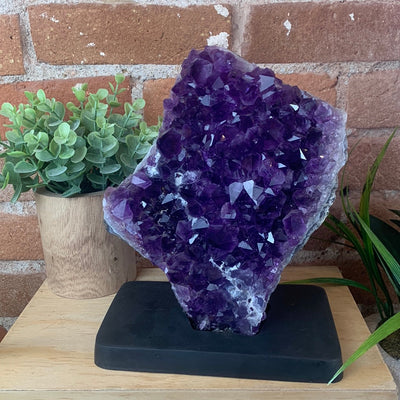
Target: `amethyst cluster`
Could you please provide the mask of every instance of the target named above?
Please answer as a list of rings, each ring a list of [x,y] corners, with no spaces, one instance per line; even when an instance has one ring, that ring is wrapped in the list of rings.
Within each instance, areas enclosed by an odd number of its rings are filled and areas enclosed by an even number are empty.
[[[221,48],[208,46],[201,52],[193,50],[183,63],[181,73],[172,89],[170,98],[164,102],[164,119],[158,140],[135,172],[118,187],[106,190],[104,204],[105,220],[112,230],[166,273],[177,298],[195,328],[203,330],[228,330],[247,335],[256,334],[264,318],[268,300],[278,283],[282,271],[293,255],[323,221],[334,199],[338,172],[346,160],[345,113],[295,87],[283,84],[269,68],[262,69]]]

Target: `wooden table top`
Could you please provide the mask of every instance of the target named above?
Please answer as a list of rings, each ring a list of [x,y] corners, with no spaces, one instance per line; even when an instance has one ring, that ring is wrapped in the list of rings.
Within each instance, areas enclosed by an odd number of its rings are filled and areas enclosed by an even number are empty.
[[[0,345],[0,400],[58,400],[120,399],[151,400],[179,399],[202,400],[236,400],[287,399],[291,400],[350,399],[397,400],[396,387],[390,373],[376,348],[372,349],[345,371],[342,381],[331,385],[289,382],[146,373],[104,370],[94,365],[93,356],[96,333],[114,296],[87,300],[77,300],[58,297],[49,290],[45,282],[20,316]],[[326,287],[341,346],[344,361],[361,344],[370,333],[349,291],[346,287]],[[341,276],[336,267],[286,267],[282,280],[289,280],[328,276]],[[138,280],[165,280],[163,274],[157,269],[144,269],[139,275]]]

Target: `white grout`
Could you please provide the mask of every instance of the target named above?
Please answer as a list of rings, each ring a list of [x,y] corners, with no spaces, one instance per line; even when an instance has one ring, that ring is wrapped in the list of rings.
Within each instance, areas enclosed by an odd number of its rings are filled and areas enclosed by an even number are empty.
[[[45,266],[44,261],[0,261],[0,274],[20,275],[38,273],[45,273]]]

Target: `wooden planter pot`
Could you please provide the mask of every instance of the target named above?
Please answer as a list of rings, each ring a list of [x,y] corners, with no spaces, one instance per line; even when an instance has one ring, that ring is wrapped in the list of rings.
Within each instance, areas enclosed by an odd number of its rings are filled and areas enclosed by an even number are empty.
[[[123,283],[136,278],[136,253],[132,248],[119,238],[107,232],[103,220],[103,213],[102,206],[103,192],[99,192],[65,198],[40,188],[35,195],[48,284],[52,291],[58,295],[71,298],[96,298],[115,293]]]

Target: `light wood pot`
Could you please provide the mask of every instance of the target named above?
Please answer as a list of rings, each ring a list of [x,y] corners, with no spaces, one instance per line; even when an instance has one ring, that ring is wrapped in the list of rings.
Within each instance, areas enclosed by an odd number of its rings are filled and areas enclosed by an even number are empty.
[[[71,298],[96,298],[115,293],[124,282],[136,279],[136,253],[132,248],[119,238],[107,232],[103,220],[103,213],[102,206],[103,192],[99,192],[65,198],[40,188],[35,195],[48,284],[51,290],[58,295]]]

